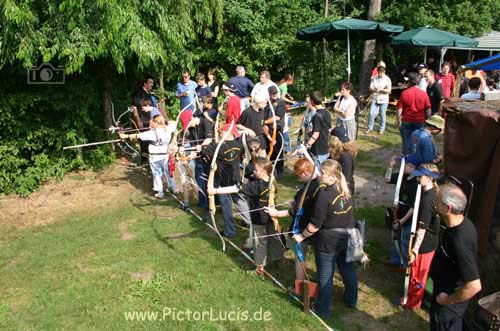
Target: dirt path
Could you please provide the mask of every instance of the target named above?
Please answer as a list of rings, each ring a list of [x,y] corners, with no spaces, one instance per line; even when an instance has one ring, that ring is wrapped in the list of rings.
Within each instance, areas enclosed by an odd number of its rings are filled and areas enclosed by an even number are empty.
[[[62,181],[47,183],[38,192],[34,192],[29,198],[21,198],[14,196],[0,196],[0,208],[2,212],[0,218],[0,226],[13,226],[17,228],[50,224],[63,221],[73,214],[84,213],[99,213],[116,208],[123,202],[123,198],[127,196],[137,188],[145,189],[144,180],[138,173],[122,166],[115,164],[97,173],[89,171],[76,172],[66,175]]]

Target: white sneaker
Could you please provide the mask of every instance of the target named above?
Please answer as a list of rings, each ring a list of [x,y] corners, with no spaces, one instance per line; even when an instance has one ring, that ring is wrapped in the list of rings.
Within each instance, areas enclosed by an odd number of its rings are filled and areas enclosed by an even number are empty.
[[[165,197],[163,192],[157,192],[154,196],[157,198],[161,199]]]

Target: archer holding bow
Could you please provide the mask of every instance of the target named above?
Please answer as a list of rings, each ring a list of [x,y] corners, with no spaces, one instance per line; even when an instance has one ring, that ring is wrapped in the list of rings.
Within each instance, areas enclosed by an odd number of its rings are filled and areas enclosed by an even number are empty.
[[[175,130],[174,121],[167,126],[165,123],[162,115],[159,114],[154,116],[150,123],[151,129],[146,131],[135,134],[127,134],[119,132],[120,139],[129,139],[134,140],[138,139],[148,143],[149,161],[153,178],[153,191],[155,191],[155,197],[160,198],[164,198],[164,191],[162,178],[164,175],[167,179],[168,189],[177,194],[178,191],[175,180],[173,176],[173,171],[170,171],[169,166],[169,145],[172,134]]]

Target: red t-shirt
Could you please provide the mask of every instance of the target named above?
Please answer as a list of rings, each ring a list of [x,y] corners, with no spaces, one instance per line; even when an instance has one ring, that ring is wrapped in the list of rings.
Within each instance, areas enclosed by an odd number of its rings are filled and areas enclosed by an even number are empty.
[[[441,84],[441,86],[443,98],[448,98],[450,97],[455,85],[455,76],[451,73],[446,74],[448,75],[441,75],[440,79],[439,80]]]
[[[234,123],[238,123],[237,122],[241,114],[240,98],[235,95],[230,97],[227,104],[226,113],[226,123],[230,124],[234,119]]]
[[[402,122],[419,123],[424,123],[425,119],[426,109],[431,108],[430,100],[428,95],[417,87],[418,86],[413,86],[402,92],[400,99],[397,105],[398,109],[402,108]]]

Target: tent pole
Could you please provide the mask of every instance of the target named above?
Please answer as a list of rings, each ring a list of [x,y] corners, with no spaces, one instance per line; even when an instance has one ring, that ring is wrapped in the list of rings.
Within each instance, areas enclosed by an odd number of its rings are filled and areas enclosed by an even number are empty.
[[[424,47],[424,63],[427,63],[427,47],[428,46]]]
[[[350,40],[349,29],[347,29],[347,48],[348,66],[347,70],[348,76],[348,82],[350,82],[351,67],[350,58]]]
[[[443,68],[442,67],[443,62],[444,64],[444,58],[446,53],[448,49],[446,47],[442,47],[441,50],[441,54],[440,58],[439,69]]]

